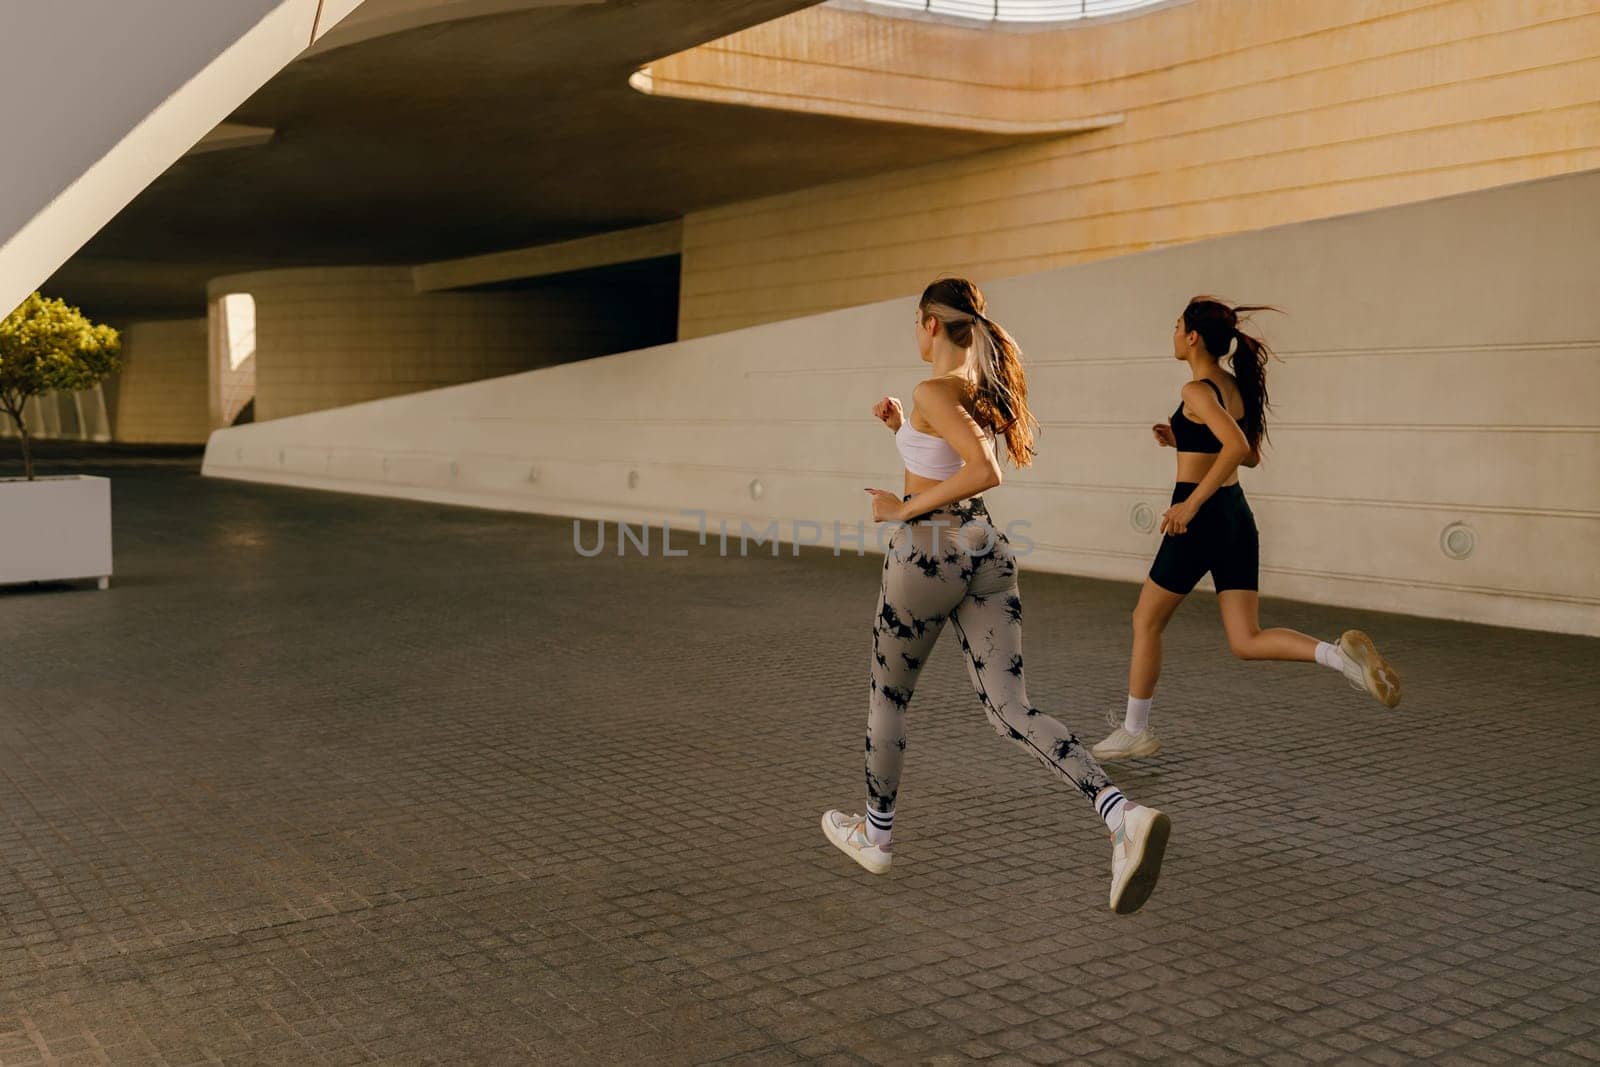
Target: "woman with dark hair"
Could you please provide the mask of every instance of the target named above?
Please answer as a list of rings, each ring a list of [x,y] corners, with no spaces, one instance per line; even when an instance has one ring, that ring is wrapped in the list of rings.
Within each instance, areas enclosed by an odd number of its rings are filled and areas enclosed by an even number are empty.
[[[1092,749],[1102,761],[1153,755],[1162,748],[1148,720],[1162,657],[1161,634],[1174,613],[1205,573],[1212,573],[1229,646],[1240,659],[1314,662],[1341,672],[1348,682],[1392,709],[1401,701],[1400,677],[1363,631],[1349,630],[1331,644],[1292,630],[1260,628],[1258,592],[1258,530],[1237,478],[1238,467],[1258,465],[1269,405],[1265,374],[1270,351],[1261,339],[1241,328],[1241,315],[1274,308],[1230,305],[1213,297],[1194,297],[1177,320],[1173,336],[1174,357],[1187,363],[1193,380],[1183,387],[1181,404],[1168,423],[1152,427],[1157,444],[1177,450],[1177,480],[1170,505],[1159,525],[1165,535],[1133,613],[1133,641],[1126,712],[1111,711],[1112,733]],[[1221,366],[1231,352],[1232,374]]]
[[[872,413],[893,432],[905,467],[904,495],[872,488],[874,520],[897,523],[885,556],[874,624],[866,744],[867,815],[826,811],[820,822],[829,841],[874,875],[891,867],[895,805],[906,742],[904,721],[917,678],[947,620],[954,626],[978,697],[994,730],[1022,747],[1094,805],[1110,832],[1113,848],[1110,908],[1121,915],[1137,910],[1154,890],[1171,824],[1163,813],[1126,800],[1071,730],[1032,706],[1025,691],[1016,559],[1005,536],[993,526],[980,494],[1002,482],[996,446],[1001,439],[1014,466],[1030,463],[1035,422],[1029,410],[1019,348],[1007,332],[986,315],[985,299],[973,284],[962,279],[945,279],[928,286],[917,306],[916,339],[921,360],[932,365],[932,375],[915,388],[909,413],[896,398],[883,397]]]

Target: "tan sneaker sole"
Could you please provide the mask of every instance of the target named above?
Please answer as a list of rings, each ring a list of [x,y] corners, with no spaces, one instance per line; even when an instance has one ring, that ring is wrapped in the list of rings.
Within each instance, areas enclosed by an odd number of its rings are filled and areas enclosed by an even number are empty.
[[[865,869],[874,874],[879,875],[887,873],[892,865],[892,856],[882,860],[869,857],[861,851],[850,846],[838,834],[837,829],[828,818],[828,812],[824,812],[821,819],[821,827],[829,842]]]
[[[1112,910],[1119,915],[1130,914],[1140,909],[1153,893],[1159,877],[1162,860],[1170,835],[1171,825],[1169,817],[1158,811],[1153,811],[1153,815],[1141,839],[1129,842],[1129,864],[1121,890],[1111,901]]]
[[[1162,746],[1158,738],[1148,737],[1131,748],[1122,749],[1105,747],[1104,741],[1090,749],[1092,755],[1098,760],[1107,762],[1147,757],[1160,753]]]
[[[1362,670],[1368,691],[1381,703],[1390,709],[1396,707],[1401,701],[1401,680],[1398,673],[1379,652],[1369,636],[1358,630],[1345,631],[1339,640],[1339,647],[1342,654],[1355,660]]]

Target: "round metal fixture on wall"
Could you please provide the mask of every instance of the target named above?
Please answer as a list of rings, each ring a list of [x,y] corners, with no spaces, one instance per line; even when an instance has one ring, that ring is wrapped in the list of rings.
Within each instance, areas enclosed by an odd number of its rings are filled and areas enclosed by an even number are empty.
[[[1152,505],[1144,501],[1139,501],[1132,506],[1129,515],[1130,524],[1136,531],[1147,534],[1156,530],[1158,522],[1158,514]]]
[[[763,483],[758,479],[752,479],[749,485],[749,494],[753,500],[759,500],[763,497],[765,489]]]
[[[1478,539],[1476,531],[1466,523],[1457,522],[1447,525],[1442,531],[1440,537],[1440,549],[1446,557],[1455,560],[1465,560],[1472,554],[1476,547]]]

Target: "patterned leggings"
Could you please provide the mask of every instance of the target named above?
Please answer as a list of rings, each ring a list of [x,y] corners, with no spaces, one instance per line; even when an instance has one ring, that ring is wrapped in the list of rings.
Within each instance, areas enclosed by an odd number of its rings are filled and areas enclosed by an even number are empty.
[[[941,508],[895,530],[886,553],[874,630],[870,706],[866,739],[866,780],[870,806],[884,814],[894,809],[906,744],[905,717],[918,676],[948,618],[955,626],[971,679],[989,720],[998,733],[1011,739],[1090,800],[1111,782],[1083,744],[1061,722],[1038,711],[1028,700],[1023,677],[1021,610],[1015,558],[1004,535],[994,528],[980,497]]]

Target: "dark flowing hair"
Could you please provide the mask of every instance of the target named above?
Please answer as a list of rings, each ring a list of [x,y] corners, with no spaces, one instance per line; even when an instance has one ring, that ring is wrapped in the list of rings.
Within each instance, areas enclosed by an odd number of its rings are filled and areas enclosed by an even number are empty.
[[[1184,330],[1198,333],[1208,352],[1220,361],[1228,357],[1232,348],[1231,371],[1239,387],[1245,411],[1245,434],[1252,449],[1268,438],[1266,416],[1270,404],[1266,380],[1266,366],[1273,353],[1261,338],[1240,328],[1252,312],[1266,311],[1282,312],[1278,308],[1266,305],[1231,305],[1213,296],[1195,296],[1183,311]]]
[[[975,421],[1005,439],[1007,456],[1016,468],[1028,467],[1035,452],[1033,444],[1038,425],[1027,404],[1027,389],[1019,345],[1006,330],[986,315],[986,299],[972,282],[962,278],[944,278],[926,287],[919,304],[921,316],[934,316],[943,324],[953,345],[974,350],[978,373],[972,404]]]

